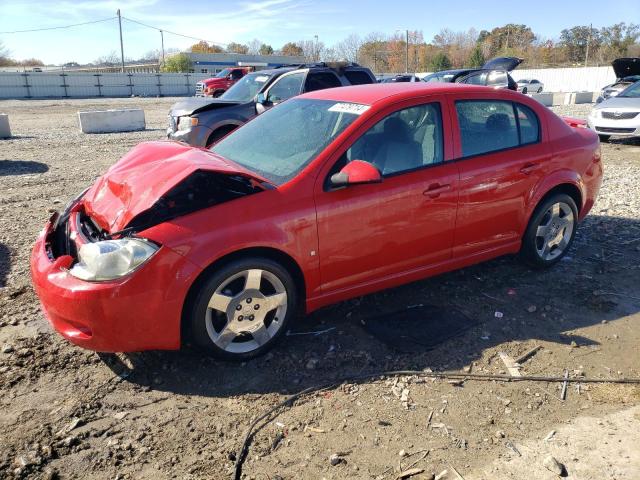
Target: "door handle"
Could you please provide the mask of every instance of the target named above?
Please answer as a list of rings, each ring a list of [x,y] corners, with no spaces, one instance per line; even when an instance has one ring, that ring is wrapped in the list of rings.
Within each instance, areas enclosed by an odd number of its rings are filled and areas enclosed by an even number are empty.
[[[451,184],[440,185],[438,182],[429,186],[422,194],[431,198],[436,198],[443,193],[451,190]]]
[[[532,163],[526,163],[520,170],[521,173],[528,175],[540,167],[540,165],[536,163],[530,162]]]

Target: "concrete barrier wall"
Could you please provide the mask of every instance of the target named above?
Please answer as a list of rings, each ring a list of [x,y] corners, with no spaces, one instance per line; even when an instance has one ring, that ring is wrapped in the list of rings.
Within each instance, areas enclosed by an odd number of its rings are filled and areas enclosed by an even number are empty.
[[[124,132],[141,130],[145,130],[145,118],[143,109],[125,109],[121,110],[89,111],[78,111],[78,117],[80,126],[82,133],[105,133]]]
[[[85,72],[63,73],[28,72],[0,72],[0,99],[41,98],[77,98],[102,97],[153,96],[191,96],[195,94],[195,83],[202,78],[203,74],[192,74],[164,73],[160,74],[144,73],[98,73],[94,74]]]
[[[11,133],[9,121],[9,116],[6,114],[0,114],[0,139],[3,138],[7,138],[11,137]]]

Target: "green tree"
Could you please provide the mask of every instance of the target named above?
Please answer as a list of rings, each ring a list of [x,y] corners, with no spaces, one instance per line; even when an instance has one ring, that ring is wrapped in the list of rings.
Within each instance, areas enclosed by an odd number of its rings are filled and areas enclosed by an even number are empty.
[[[470,67],[480,67],[485,64],[485,59],[480,46],[476,46],[473,50],[466,64]]]
[[[303,49],[295,43],[293,42],[288,42],[282,47],[281,51],[282,55],[291,56],[302,56],[304,53]]]
[[[234,42],[232,42],[227,45],[226,51],[229,53],[243,54],[247,54],[250,48],[246,45]]]
[[[438,52],[432,59],[429,66],[431,71],[435,72],[438,71],[449,69],[451,68],[451,62],[447,55],[442,52]]]
[[[192,67],[192,63],[190,57],[184,53],[178,53],[167,58],[164,65],[162,67],[162,72],[172,72],[177,73],[188,72]]]
[[[622,22],[608,27],[603,27],[600,31],[600,37],[602,44],[607,46],[611,49],[615,56],[623,56],[627,55],[629,47],[633,45],[640,36],[640,26],[632,23],[627,25],[626,23]]]
[[[600,32],[596,29],[589,26],[575,26],[569,29],[565,29],[561,31],[560,40],[559,44],[566,52],[567,57],[569,61],[576,63],[584,62],[586,54],[587,43],[592,53],[600,46],[601,42]]]
[[[272,55],[274,54],[274,50],[271,45],[266,44],[262,44],[259,49],[259,54],[262,55]]]

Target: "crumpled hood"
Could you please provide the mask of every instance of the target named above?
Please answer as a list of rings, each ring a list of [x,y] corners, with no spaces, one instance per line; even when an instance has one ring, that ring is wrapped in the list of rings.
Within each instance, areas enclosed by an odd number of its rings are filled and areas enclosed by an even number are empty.
[[[242,102],[224,100],[220,98],[198,97],[189,97],[174,104],[171,108],[170,115],[174,117],[178,117],[187,115],[191,115],[200,111],[223,108],[239,104]]]
[[[143,142],[136,146],[114,165],[89,188],[82,201],[86,213],[102,228],[111,233],[124,229],[133,218],[153,206],[163,195],[190,175],[199,170],[242,176],[262,182],[267,181],[257,175],[238,166],[207,150],[191,147],[182,143],[167,141]]]

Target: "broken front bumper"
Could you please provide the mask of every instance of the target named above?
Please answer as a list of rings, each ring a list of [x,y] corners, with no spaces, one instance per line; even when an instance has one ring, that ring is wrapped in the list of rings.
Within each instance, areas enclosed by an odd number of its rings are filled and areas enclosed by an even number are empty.
[[[56,256],[52,249],[52,242],[56,241],[54,227],[63,228],[74,242],[83,233],[77,231],[74,222],[56,225],[56,218],[52,217],[40,234],[34,246],[31,257],[31,270],[33,285],[45,315],[56,331],[73,343],[88,349],[105,352],[123,352],[156,349],[176,349],[180,347],[180,326],[183,303],[190,284],[187,280],[195,274],[197,269],[183,257],[169,248],[163,247],[140,269],[121,279],[105,282],[90,282],[81,280],[71,275],[68,270],[75,261],[73,251]]]

